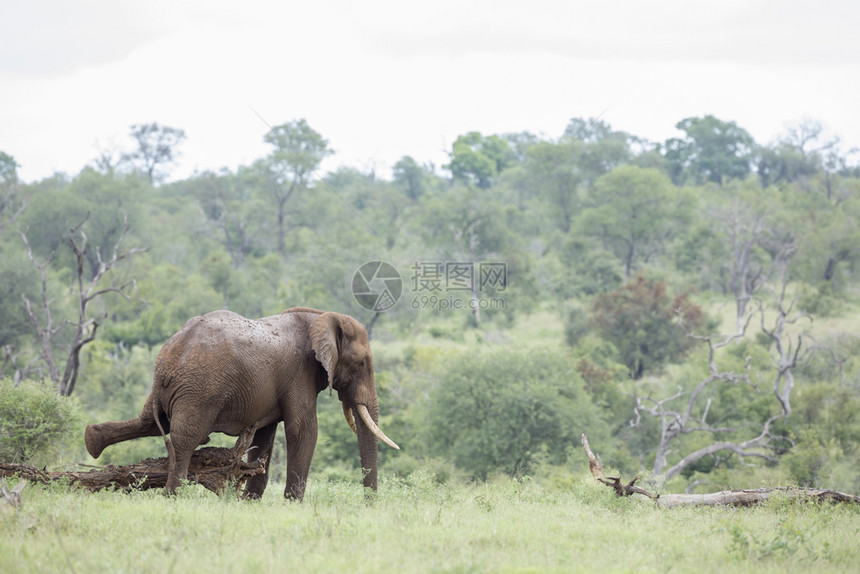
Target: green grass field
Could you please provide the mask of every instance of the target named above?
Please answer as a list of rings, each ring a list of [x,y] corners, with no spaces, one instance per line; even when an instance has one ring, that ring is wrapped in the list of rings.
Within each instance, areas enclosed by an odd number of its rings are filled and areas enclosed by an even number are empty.
[[[530,480],[500,479],[481,484],[439,484],[421,471],[405,479],[383,477],[377,499],[366,503],[359,486],[343,482],[311,481],[303,504],[287,502],[281,497],[282,487],[271,485],[262,501],[241,501],[231,494],[218,497],[196,486],[187,486],[172,500],[158,491],[89,493],[58,487],[27,486],[23,506],[17,511],[0,512],[0,573],[70,572],[662,572],[854,572],[860,565],[860,508],[779,501],[751,509],[712,508],[660,510],[641,500],[615,498],[611,491],[587,478],[561,489],[548,489]]]

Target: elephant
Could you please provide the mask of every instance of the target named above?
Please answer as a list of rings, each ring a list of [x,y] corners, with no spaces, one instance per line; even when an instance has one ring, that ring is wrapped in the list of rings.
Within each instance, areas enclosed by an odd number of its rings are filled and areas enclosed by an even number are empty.
[[[284,422],[287,450],[287,478],[284,497],[302,501],[318,432],[316,406],[318,394],[326,389],[337,391],[348,424],[357,435],[364,486],[377,490],[377,438],[396,450],[400,448],[378,428],[378,402],[374,376],[374,364],[366,329],[355,318],[339,313],[300,307],[254,321],[227,310],[214,311],[191,319],[165,343],[156,360],[152,389],[138,418],[87,425],[84,438],[87,450],[95,459],[111,444],[146,436],[164,436],[168,451],[168,477],[165,491],[171,495],[186,477],[193,450],[207,442],[209,433],[219,432],[234,436],[256,426],[248,457],[250,463],[265,456],[265,473],[247,480],[245,497],[260,498],[268,482],[268,467],[278,424]]]

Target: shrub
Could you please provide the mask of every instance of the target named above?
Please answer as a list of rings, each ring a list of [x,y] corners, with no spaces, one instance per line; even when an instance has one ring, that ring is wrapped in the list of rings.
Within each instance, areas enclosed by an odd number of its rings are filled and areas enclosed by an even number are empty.
[[[571,465],[569,446],[578,445],[582,431],[599,438],[602,444],[610,445],[610,430],[599,407],[594,404],[584,389],[573,358],[555,351],[518,350],[465,352],[448,357],[432,374],[422,414],[427,418],[422,426],[426,434],[419,449],[426,448],[428,458],[449,459],[472,476],[483,479],[493,472],[514,475],[530,474],[538,461],[553,465]]]
[[[0,459],[8,462],[31,463],[46,463],[57,455],[58,450],[73,433],[80,430],[81,421],[78,404],[68,397],[61,397],[49,382],[24,381],[17,385],[7,379],[1,379],[0,384]]]

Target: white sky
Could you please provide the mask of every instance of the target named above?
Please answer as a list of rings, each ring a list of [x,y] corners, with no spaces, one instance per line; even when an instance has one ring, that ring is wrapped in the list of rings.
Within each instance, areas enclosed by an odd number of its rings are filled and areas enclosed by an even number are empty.
[[[860,144],[860,1],[677,0],[565,1],[364,1],[360,2],[222,1],[0,0],[0,149],[16,158],[24,181],[38,180],[61,170],[73,176],[96,157],[100,149],[127,144],[130,124],[154,122],[187,131],[180,162],[171,172],[176,179],[204,170],[248,165],[271,149],[261,140],[268,128],[255,111],[272,126],[303,117],[329,141],[336,154],[323,167],[347,165],[366,170],[373,166],[383,175],[403,154],[442,165],[455,137],[474,129],[485,134],[527,131],[555,139],[572,117],[600,116],[614,127],[657,142],[677,135],[674,125],[685,117],[711,114],[747,129],[759,143],[768,143],[802,118],[818,119],[849,148]]]

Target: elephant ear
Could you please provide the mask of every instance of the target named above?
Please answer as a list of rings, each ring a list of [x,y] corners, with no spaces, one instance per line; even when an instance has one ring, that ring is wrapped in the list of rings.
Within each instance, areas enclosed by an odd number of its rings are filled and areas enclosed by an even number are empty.
[[[341,331],[341,323],[336,313],[324,312],[312,322],[309,331],[310,340],[318,362],[323,366],[327,373],[329,390],[333,387],[335,367],[338,361],[338,341]]]

